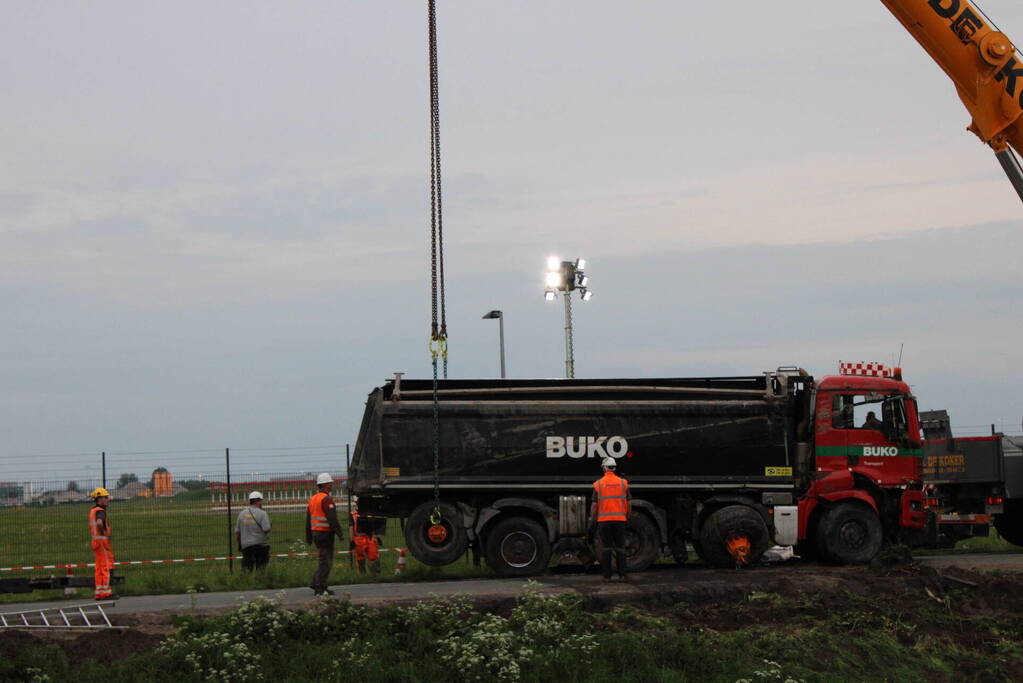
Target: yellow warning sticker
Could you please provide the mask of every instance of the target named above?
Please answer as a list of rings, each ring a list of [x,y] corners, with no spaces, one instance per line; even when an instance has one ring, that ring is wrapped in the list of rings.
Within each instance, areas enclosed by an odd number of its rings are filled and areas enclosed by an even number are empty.
[[[400,468],[396,467],[384,467],[383,470],[384,476],[388,478],[393,478],[400,477]]]
[[[787,477],[792,476],[792,467],[769,466],[765,468],[765,476],[774,477],[784,476]]]

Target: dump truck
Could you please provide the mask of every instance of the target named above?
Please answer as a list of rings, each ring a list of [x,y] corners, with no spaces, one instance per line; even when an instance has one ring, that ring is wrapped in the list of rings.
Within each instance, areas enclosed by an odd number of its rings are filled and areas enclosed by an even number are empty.
[[[591,563],[601,550],[587,510],[603,457],[616,458],[618,474],[630,482],[633,509],[625,531],[628,570],[644,570],[664,552],[685,563],[689,547],[713,566],[734,567],[756,562],[771,545],[795,546],[835,564],[869,563],[886,541],[923,533],[925,522],[920,468],[922,444],[915,400],[900,373],[876,364],[843,364],[841,374],[816,380],[801,368],[785,367],[751,376],[654,379],[402,379],[401,375],[370,392],[351,464],[350,480],[365,514],[402,518],[408,548],[414,557],[430,567],[451,564],[471,549],[502,575],[534,575],[546,570],[553,556],[564,562]],[[877,420],[869,429],[861,426],[871,411]]]
[[[988,537],[992,522],[1002,538],[1013,544],[1023,546],[1023,451],[1020,440],[992,430],[991,436],[971,437],[954,437],[946,409],[920,412],[921,425],[925,439],[922,472],[925,485],[927,516],[927,546],[949,548],[961,541],[975,536]]]

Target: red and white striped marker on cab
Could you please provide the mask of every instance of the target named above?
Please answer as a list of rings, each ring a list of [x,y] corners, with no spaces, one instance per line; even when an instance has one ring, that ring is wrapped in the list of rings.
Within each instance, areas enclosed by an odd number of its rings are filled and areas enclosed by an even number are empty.
[[[399,554],[396,565],[395,575],[400,575],[403,571],[406,565],[406,552],[404,548],[399,548]]]

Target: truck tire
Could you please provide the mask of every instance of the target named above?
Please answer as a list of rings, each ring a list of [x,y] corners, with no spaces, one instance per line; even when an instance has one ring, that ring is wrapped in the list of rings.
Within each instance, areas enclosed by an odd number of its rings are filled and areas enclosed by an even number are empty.
[[[414,557],[427,566],[444,566],[456,561],[467,550],[468,540],[461,513],[454,505],[444,502],[440,503],[442,519],[438,526],[444,530],[439,533],[434,527],[430,519],[434,509],[434,502],[428,501],[416,507],[409,516],[405,525],[405,537],[407,546]]]
[[[633,513],[626,522],[625,535],[625,546],[626,566],[628,572],[636,572],[645,570],[656,560],[660,547],[657,528],[655,524],[645,513]],[[598,532],[594,539],[594,546],[598,560],[602,556],[603,546]]]
[[[994,516],[994,524],[999,536],[1006,541],[1017,546],[1023,546],[1023,501],[1007,501],[1004,508],[1006,512]]]
[[[712,513],[704,520],[699,533],[699,552],[702,558],[713,566],[721,568],[734,568],[743,564],[750,564],[759,560],[769,546],[769,531],[761,515],[753,509],[744,505],[729,505]],[[732,537],[745,537],[750,549],[745,561],[741,563],[728,552],[727,544]]]
[[[535,521],[527,517],[515,516],[500,520],[487,532],[485,543],[487,561],[497,574],[504,576],[528,576],[541,574],[547,569],[551,555],[551,546],[546,529]]]
[[[683,531],[677,530],[670,535],[669,540],[669,548],[676,564],[683,565],[688,561],[688,552],[686,539]]]
[[[881,523],[876,513],[863,503],[851,501],[843,501],[832,506],[824,511],[818,521],[815,539],[817,548],[823,561],[831,564],[846,565],[865,564],[870,562],[881,549],[883,541],[883,531]]]

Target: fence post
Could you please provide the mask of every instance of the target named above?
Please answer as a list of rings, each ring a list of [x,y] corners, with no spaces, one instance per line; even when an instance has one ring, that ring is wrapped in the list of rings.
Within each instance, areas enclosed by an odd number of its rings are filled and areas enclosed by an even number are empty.
[[[106,463],[105,450],[101,454],[102,485],[103,488],[106,488],[107,484],[106,475]]]
[[[231,496],[232,492],[230,474],[230,455],[229,448],[225,448],[225,466],[226,476],[227,504],[226,508],[227,512],[228,548],[229,568],[229,572],[233,572],[233,540],[232,517]]]

